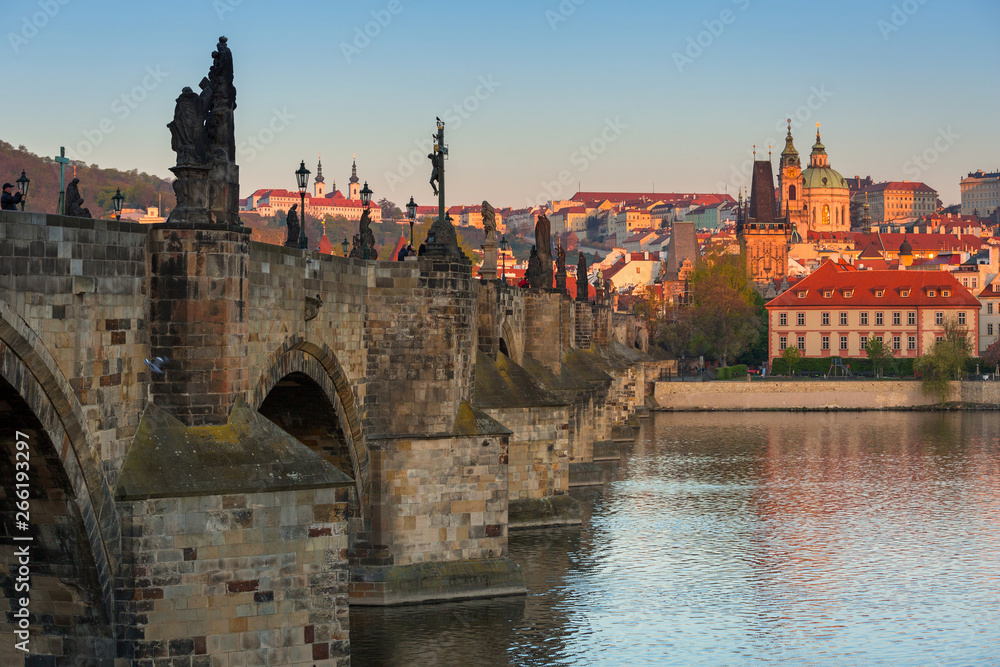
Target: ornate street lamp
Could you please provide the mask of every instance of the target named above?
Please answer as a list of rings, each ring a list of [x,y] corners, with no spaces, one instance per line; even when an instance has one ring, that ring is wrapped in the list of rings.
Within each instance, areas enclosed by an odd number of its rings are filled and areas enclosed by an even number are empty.
[[[349,252],[350,246],[350,244],[346,237],[345,237],[341,245],[344,255],[344,257],[347,257]]]
[[[120,222],[123,205],[125,198],[120,192],[120,188],[116,188],[116,195],[112,198],[116,220]]]
[[[501,252],[502,263],[501,280],[506,284],[505,267],[505,262],[506,252],[510,246],[504,234],[499,244]]]
[[[411,234],[410,235],[410,246],[412,247],[414,239],[414,234],[413,234],[417,205],[414,200],[413,196],[411,196],[410,200],[406,205],[406,214],[409,221]]]
[[[22,170],[22,174],[16,181],[17,187],[21,197],[21,210],[23,213],[25,206],[25,202],[28,192],[30,183],[30,179],[27,178],[24,170]]]
[[[308,248],[308,242],[306,234],[306,221],[304,200],[309,177],[311,173],[306,167],[303,160],[299,168],[295,173],[301,201],[300,210],[300,227],[299,248],[304,250]]]
[[[368,185],[366,181],[363,188],[360,192],[361,200],[363,205],[366,209],[370,208],[371,199],[372,199],[373,192]]]

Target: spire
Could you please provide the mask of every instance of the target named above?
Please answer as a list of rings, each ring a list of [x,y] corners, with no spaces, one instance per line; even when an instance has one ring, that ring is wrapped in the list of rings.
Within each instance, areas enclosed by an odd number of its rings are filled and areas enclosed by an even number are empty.
[[[816,125],[817,130],[816,135],[816,142],[813,147],[812,155],[825,154],[825,146],[822,144],[820,134],[820,125],[818,122]]]
[[[355,184],[359,182],[357,174],[356,163],[356,153],[354,159],[352,166],[352,175],[349,180],[350,183]]]
[[[781,164],[784,166],[799,166],[800,164],[799,154],[794,146],[793,139],[791,132],[791,118],[787,119],[788,125],[788,129],[785,141],[786,141],[784,149],[781,155]]]
[[[322,173],[321,153],[320,152],[317,168],[317,172],[314,181],[316,183],[326,183]]]

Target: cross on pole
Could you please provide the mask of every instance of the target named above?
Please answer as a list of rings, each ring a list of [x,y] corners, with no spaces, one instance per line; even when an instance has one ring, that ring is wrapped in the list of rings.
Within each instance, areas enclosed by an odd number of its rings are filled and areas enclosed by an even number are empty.
[[[64,202],[65,195],[64,178],[65,165],[70,163],[69,159],[65,157],[65,148],[61,147],[59,156],[54,159],[60,166],[60,181],[59,200],[57,212],[58,215],[65,215]]]

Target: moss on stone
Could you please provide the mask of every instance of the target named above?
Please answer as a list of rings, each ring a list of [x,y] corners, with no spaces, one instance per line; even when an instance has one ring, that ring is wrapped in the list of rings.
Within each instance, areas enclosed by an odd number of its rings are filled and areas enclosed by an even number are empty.
[[[523,368],[499,352],[496,361],[485,353],[479,350],[476,363],[474,403],[477,407],[490,409],[544,407],[567,405],[541,386],[535,378]]]
[[[348,476],[244,403],[238,400],[231,413],[228,424],[219,426],[188,427],[153,404],[147,406],[124,462],[115,496],[120,500],[138,500],[152,498],[193,496],[347,486],[354,483]]]

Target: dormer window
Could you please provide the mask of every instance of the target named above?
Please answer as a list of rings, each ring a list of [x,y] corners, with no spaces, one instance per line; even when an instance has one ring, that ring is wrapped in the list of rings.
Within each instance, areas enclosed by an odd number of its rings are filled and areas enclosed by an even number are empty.
[[[950,290],[942,290],[942,297],[946,297],[944,298],[950,297]]]
[[[807,292],[805,291],[798,291],[797,294],[798,298],[802,299],[806,297]]]
[[[928,290],[927,295],[932,298],[935,297],[936,297],[936,291],[934,290]]]
[[[844,297],[847,298],[851,298],[853,295],[853,290],[846,290],[844,293]]]
[[[882,298],[884,295],[884,290],[880,289],[878,290],[876,290],[875,296],[878,298]]]
[[[902,290],[901,293],[901,297],[905,298],[909,296],[910,292],[909,290]]]
[[[833,293],[832,290],[825,290],[823,296],[824,294],[824,298],[831,298]]]

